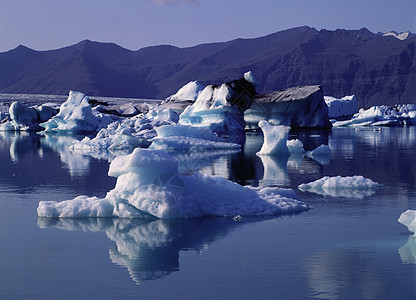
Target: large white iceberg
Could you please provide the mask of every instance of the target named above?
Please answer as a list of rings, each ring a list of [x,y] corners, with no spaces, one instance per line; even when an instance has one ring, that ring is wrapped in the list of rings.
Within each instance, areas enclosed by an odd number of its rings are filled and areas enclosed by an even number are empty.
[[[91,105],[90,105],[88,96],[80,92],[70,91],[68,99],[60,107],[59,113],[46,122],[39,125],[44,128],[46,132],[94,132],[114,121],[110,116],[99,113],[94,114]]]
[[[328,96],[324,96],[325,103],[327,104],[328,108],[328,114],[329,118],[333,119],[351,116],[359,112],[359,108],[357,100],[355,96],[351,95],[352,96],[346,96],[339,99],[332,97]]]
[[[285,125],[293,128],[308,127],[316,127],[331,128],[331,124],[328,117],[328,107],[325,102],[321,86],[301,86],[291,88],[284,90],[263,94],[256,95],[250,108],[245,111],[244,118],[248,129],[257,129],[259,121],[264,120],[268,121],[271,125]]]
[[[398,220],[398,222],[399,222],[408,228],[408,230],[414,233],[414,237],[416,237],[416,210],[407,210],[407,211],[401,214]]]
[[[209,176],[198,172],[192,175],[180,176],[178,172],[178,162],[165,151],[136,148],[131,155],[117,156],[110,165],[109,176],[117,177],[116,187],[108,193],[104,199],[99,199],[95,197],[80,196],[75,199],[61,202],[49,201],[41,201],[37,209],[39,217],[111,217],[142,218],[146,216],[153,216],[159,218],[186,218],[208,216],[228,216],[269,215],[298,212],[309,209],[306,204],[298,200],[293,190],[277,188],[263,188],[245,187],[217,176]]]
[[[382,185],[369,179],[359,175],[354,176],[350,176],[344,177],[338,176],[332,177],[326,176],[313,182],[301,184],[297,187],[302,191],[306,191],[318,194],[331,196],[336,197],[358,198],[360,199],[371,195],[375,193],[375,190],[382,186]]]

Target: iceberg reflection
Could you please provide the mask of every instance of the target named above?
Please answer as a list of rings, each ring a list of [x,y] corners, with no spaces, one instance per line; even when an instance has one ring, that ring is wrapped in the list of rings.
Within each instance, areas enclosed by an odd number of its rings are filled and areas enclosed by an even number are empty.
[[[45,134],[42,140],[42,144],[50,148],[59,154],[61,161],[67,168],[71,177],[82,176],[88,173],[89,169],[90,162],[91,158],[82,154],[73,152],[69,150],[69,146],[72,145],[73,141],[77,139],[73,136],[69,135]]]
[[[416,238],[413,237],[413,235],[410,235],[406,244],[405,244],[398,249],[399,254],[401,258],[403,264],[416,264]]]
[[[316,253],[306,258],[303,265],[306,270],[307,279],[310,289],[310,295],[314,298],[335,300],[336,299],[384,299],[385,295],[389,288],[388,283],[388,275],[383,274],[383,270],[373,263],[369,256],[365,252],[358,250],[353,249],[345,250]]]
[[[264,171],[263,177],[260,181],[260,186],[264,187],[273,186],[290,186],[290,180],[288,176],[287,163],[288,165],[288,156],[261,155],[258,155],[260,158],[263,165]]]
[[[38,218],[38,228],[56,228],[69,231],[89,231],[93,232],[104,231],[109,239],[115,242],[115,248],[109,249],[110,258],[113,263],[127,268],[131,278],[138,284],[151,280],[159,279],[179,270],[179,252],[189,250],[200,252],[207,248],[214,241],[226,237],[230,231],[249,222],[258,222],[268,218],[250,218],[202,218],[165,220],[158,219],[154,220],[109,218],[56,219],[50,218]]]
[[[3,141],[6,147],[9,146],[9,151],[10,157],[13,162],[18,162],[21,157],[28,155],[26,154],[33,155],[39,154],[42,152],[41,147],[40,140],[39,136],[32,132],[20,132],[0,131],[0,140],[4,140]]]

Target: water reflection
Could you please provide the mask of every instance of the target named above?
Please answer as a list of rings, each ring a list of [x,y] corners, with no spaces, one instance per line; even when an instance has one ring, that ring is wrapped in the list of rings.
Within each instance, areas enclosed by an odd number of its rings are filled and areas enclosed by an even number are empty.
[[[5,145],[9,147],[10,160],[15,163],[18,162],[27,156],[36,156],[43,160],[45,153],[47,153],[50,149],[59,154],[62,163],[66,165],[71,176],[78,176],[85,175],[89,168],[90,158],[80,154],[72,153],[68,148],[77,137],[71,136],[56,135],[48,134],[42,135],[32,132],[18,132],[0,131],[0,134]]]
[[[200,252],[207,248],[209,244],[219,239],[224,238],[234,229],[245,224],[264,220],[267,218],[246,218],[237,221],[231,218],[202,218],[167,220],[145,220],[110,218],[61,219],[38,218],[38,228],[56,228],[71,231],[81,230],[95,232],[104,231],[109,239],[115,242],[115,248],[109,249],[110,258],[113,263],[126,267],[132,279],[138,284],[151,280],[159,279],[179,270],[179,252],[190,250]]]
[[[406,243],[398,249],[399,254],[401,258],[403,264],[416,264],[416,238],[411,235],[408,239],[407,243]]]
[[[349,249],[336,251],[317,253],[305,258],[303,265],[305,269],[310,290],[310,295],[315,298],[336,300],[340,298],[345,299],[383,299],[389,288],[389,274],[374,263],[368,253],[361,250]]]
[[[345,176],[360,175],[389,186],[398,185],[405,182],[412,184],[416,184],[416,176],[415,169],[408,166],[414,165],[413,154],[416,143],[416,126],[412,127],[390,128],[334,128],[330,136],[329,142],[334,158],[329,165],[332,174]]]
[[[408,148],[416,145],[416,126],[409,126],[411,127],[393,128],[358,128],[354,129],[354,134],[358,136],[369,146],[378,148],[382,147],[386,147],[390,145],[392,141],[402,148]]]
[[[71,177],[79,176],[78,177],[86,175],[88,172],[91,158],[82,154],[70,151],[69,147],[73,142],[76,138],[74,136],[70,136],[54,134],[45,134],[42,139],[42,144],[50,148],[59,154],[61,161],[67,168]]]
[[[27,156],[38,155],[36,154],[41,153],[41,146],[40,139],[38,135],[32,132],[20,132],[0,131],[1,139],[5,145],[8,145],[9,154],[11,159],[14,163],[18,162],[20,158]]]
[[[290,180],[288,176],[287,163],[288,165],[288,157],[282,157],[270,155],[259,155],[260,158],[263,165],[264,171],[263,177],[260,181],[260,186],[264,187],[271,186],[290,186]]]

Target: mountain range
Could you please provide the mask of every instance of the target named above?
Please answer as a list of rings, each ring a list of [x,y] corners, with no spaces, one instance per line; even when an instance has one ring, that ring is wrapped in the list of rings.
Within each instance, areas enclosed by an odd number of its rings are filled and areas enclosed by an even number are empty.
[[[355,94],[361,107],[384,104],[409,103],[416,103],[416,36],[410,35],[402,41],[393,35],[385,36],[373,33],[364,28],[359,30],[319,30],[303,26],[252,39],[237,39],[225,42],[203,44],[192,47],[182,48],[166,45],[148,47],[133,51],[121,47],[113,43],[102,43],[85,40],[77,44],[59,49],[46,51],[36,51],[21,45],[12,50],[0,53],[0,93],[68,94],[69,90],[80,91],[91,96],[106,96],[163,99],[172,94],[189,81],[196,80],[203,84],[217,84],[238,78],[251,69],[259,83],[257,91],[263,93],[301,85],[322,85],[324,94],[336,97]]]

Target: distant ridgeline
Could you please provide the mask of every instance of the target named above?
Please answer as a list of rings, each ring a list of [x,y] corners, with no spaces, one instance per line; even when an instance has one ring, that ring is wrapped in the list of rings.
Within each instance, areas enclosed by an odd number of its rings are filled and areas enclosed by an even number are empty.
[[[321,85],[325,95],[340,97],[355,94],[360,107],[368,107],[383,104],[416,103],[416,36],[409,34],[389,34],[385,35],[372,33],[366,29],[354,30],[317,30],[306,26],[278,32],[264,37],[249,39],[238,39],[226,42],[206,44],[185,48],[164,45],[144,48],[136,51],[131,51],[111,43],[99,43],[86,40],[72,46],[50,51],[37,51],[21,46],[7,52],[0,53],[0,93],[67,94],[69,90],[79,90],[91,96],[108,96],[163,99],[174,93],[182,86],[192,80],[196,80],[205,85],[225,82],[238,78],[247,71],[252,70],[258,81],[257,92],[263,93],[303,85]]]

